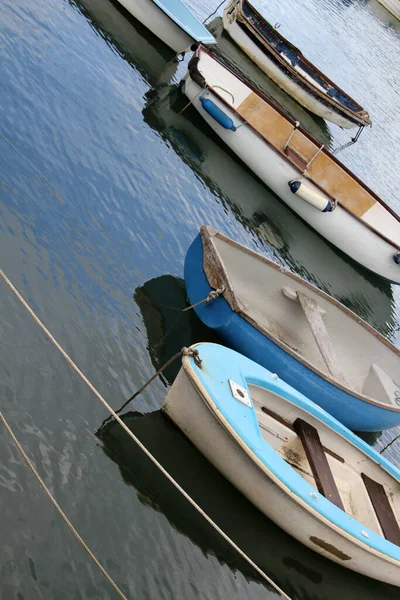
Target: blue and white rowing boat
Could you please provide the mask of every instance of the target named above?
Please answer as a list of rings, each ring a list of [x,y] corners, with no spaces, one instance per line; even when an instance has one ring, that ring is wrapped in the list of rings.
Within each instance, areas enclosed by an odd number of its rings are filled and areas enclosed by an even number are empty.
[[[299,541],[326,557],[350,569],[381,581],[400,586],[400,471],[327,413],[269,371],[237,353],[216,344],[204,343],[195,346],[199,357],[184,356],[181,370],[163,404],[163,410],[215,467],[267,516]]]
[[[176,53],[180,54],[188,51],[194,43],[212,44],[216,42],[212,35],[197,18],[182,0],[119,0],[120,4],[134,16],[139,21],[151,31]]]
[[[202,227],[199,235],[188,250],[185,263],[185,281],[190,304],[200,302],[213,290],[222,289],[224,293],[211,302],[199,304],[195,309],[200,319],[211,328],[231,347],[279,375],[283,379],[326,410],[353,431],[377,431],[400,425],[400,351],[369,325],[339,302],[293,273],[208,227]]]

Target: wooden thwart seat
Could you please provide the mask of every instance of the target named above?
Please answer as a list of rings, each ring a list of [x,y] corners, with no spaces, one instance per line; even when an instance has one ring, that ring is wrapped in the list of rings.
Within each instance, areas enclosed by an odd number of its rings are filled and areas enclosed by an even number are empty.
[[[382,529],[382,531],[386,539],[399,546],[400,546],[400,527],[391,507],[383,485],[375,481],[365,474],[363,472],[361,475],[377,517]]]
[[[312,471],[317,488],[320,493],[337,506],[344,511],[344,507],[323,448],[317,429],[302,419],[298,418],[293,424],[296,432],[301,441]]]
[[[299,303],[304,313],[316,343],[329,372],[334,379],[346,387],[350,387],[348,383],[347,379],[334,345],[327,330],[322,317],[325,312],[317,303],[316,301],[305,294],[286,286],[281,289],[286,297]]]

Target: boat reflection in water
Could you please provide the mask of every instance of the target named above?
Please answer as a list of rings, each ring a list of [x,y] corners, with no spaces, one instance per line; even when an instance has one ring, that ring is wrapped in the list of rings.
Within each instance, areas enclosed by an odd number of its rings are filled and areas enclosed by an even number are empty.
[[[171,275],[163,275],[146,282],[143,286],[136,288],[134,298],[140,309],[147,333],[149,355],[155,370],[159,370],[167,361],[184,347],[188,347],[199,340],[214,342],[218,342],[214,333],[202,323],[193,310],[183,311],[187,306],[187,297],[184,281]],[[178,359],[164,370],[163,377],[171,384],[175,378],[181,366],[181,361]]]
[[[161,83],[169,83],[177,70],[178,62],[174,53],[118,3],[110,0],[72,0],[76,5],[96,32],[131,65],[138,71],[149,86],[155,86]]]
[[[230,152],[208,128],[204,134],[205,124],[190,105],[180,114],[187,102],[176,85],[162,90],[150,90],[147,95],[147,103],[143,111],[143,118],[181,158],[224,206],[230,207],[236,218],[252,235],[256,248],[297,273],[339,300],[385,335],[391,338],[396,326],[391,285],[366,271],[324,240],[295,215]]]
[[[211,517],[269,576],[293,598],[300,600],[353,600],[360,597],[364,600],[393,599],[398,598],[398,589],[361,576],[325,559],[294,540],[266,518],[227,481],[214,468],[160,411],[143,415],[133,412],[123,415],[123,421],[178,482]],[[260,581],[260,577],[205,521],[150,461],[117,422],[110,421],[96,433],[103,444],[104,451],[118,466],[125,484],[133,486],[137,491],[138,497],[142,503],[164,514],[172,526],[199,547],[207,555],[214,555],[233,570],[239,570],[249,579]]]

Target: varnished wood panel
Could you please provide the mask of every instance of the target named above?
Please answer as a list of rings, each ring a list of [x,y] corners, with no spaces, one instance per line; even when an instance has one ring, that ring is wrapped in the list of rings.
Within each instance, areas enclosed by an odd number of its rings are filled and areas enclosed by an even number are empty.
[[[328,155],[321,152],[312,162],[308,171],[308,178],[357,217],[360,217],[377,202],[370,193],[366,190],[348,173]],[[247,98],[241,103],[237,110],[241,117],[247,121],[251,126],[275,148],[284,153],[284,147],[293,129],[293,125],[282,115],[252,91]],[[289,161],[300,166],[302,162],[295,158],[295,154],[307,163],[318,152],[319,146],[312,141],[300,131],[296,131],[290,141],[289,147],[296,153],[291,155],[290,149],[285,153]]]
[[[286,121],[274,108],[265,102],[254,93],[251,93],[240,105],[237,110],[241,117],[251,124],[254,129],[264,137],[276,148],[282,150],[293,128],[290,122]]]

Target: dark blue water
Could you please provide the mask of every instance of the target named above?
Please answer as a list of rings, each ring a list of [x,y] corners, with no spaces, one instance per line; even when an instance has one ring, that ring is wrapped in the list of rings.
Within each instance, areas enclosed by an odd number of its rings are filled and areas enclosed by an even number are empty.
[[[169,51],[110,0],[1,0],[0,13],[0,265],[69,354],[115,409],[179,347],[209,336],[192,315],[181,316],[186,294],[181,282],[185,252],[201,224],[207,223],[282,263],[336,296],[399,345],[399,292],[357,266],[316,236],[214,139],[191,108],[179,114],[186,103],[177,88],[186,64],[177,65]],[[95,433],[107,415],[94,397],[62,359],[5,286],[1,284],[1,368],[0,387],[1,409],[52,491],[91,548],[130,598],[161,599],[276,598],[177,496],[118,430],[108,427],[100,438]],[[375,126],[341,157],[393,206],[398,208],[400,61],[398,28],[379,6],[359,1],[271,2],[262,6],[272,22],[281,21],[281,31],[370,110]],[[265,520],[215,473],[160,415],[136,415],[159,410],[174,369],[158,380],[129,409],[128,422],[191,491],[277,582],[298,599],[397,598],[398,591],[350,573],[306,550]],[[91,563],[46,499],[3,431],[0,437],[0,599],[9,600],[116,598],[115,593]],[[272,88],[272,92],[333,148],[350,137],[307,114]],[[204,18],[216,5],[209,0],[193,8]],[[398,441],[386,453],[400,464]],[[379,444],[388,443],[397,432],[389,432]],[[226,39],[220,51],[230,51]]]

